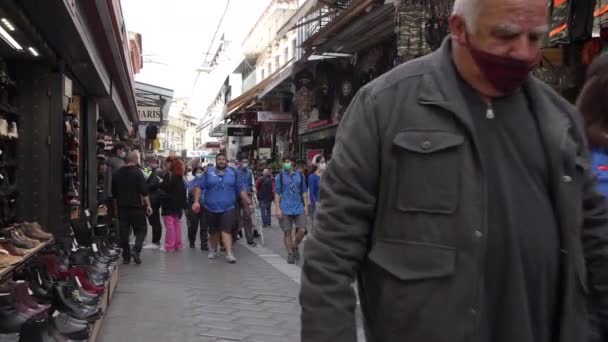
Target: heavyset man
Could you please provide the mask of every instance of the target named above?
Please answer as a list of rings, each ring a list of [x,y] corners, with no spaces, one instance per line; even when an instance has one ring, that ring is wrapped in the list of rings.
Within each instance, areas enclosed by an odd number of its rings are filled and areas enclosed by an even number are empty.
[[[203,210],[206,210],[205,216],[208,222],[211,249],[208,254],[209,259],[216,259],[219,245],[221,239],[226,250],[226,260],[230,263],[236,263],[236,259],[233,253],[232,245],[233,241],[232,236],[232,230],[237,216],[237,199],[240,198],[246,205],[247,210],[251,211],[252,204],[243,184],[239,180],[237,170],[228,166],[228,162],[225,154],[219,153],[216,157],[216,167],[209,167],[203,176],[194,180],[194,203],[192,208],[195,213],[200,212],[201,208],[201,190],[204,194]]]

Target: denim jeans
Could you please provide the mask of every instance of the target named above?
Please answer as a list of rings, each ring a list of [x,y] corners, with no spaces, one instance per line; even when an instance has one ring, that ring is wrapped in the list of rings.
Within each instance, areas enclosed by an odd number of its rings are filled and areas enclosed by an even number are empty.
[[[259,200],[259,204],[261,213],[261,215],[263,226],[271,226],[271,209],[272,201]]]

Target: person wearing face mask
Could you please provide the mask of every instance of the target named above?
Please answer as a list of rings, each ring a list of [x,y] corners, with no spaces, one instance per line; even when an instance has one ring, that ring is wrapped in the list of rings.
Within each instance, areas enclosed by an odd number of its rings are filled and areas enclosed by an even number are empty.
[[[320,184],[323,203],[317,209],[315,232],[307,241],[301,281],[302,341],[348,342],[357,340],[356,308],[357,300],[352,284],[356,278],[367,340],[387,342],[415,341],[552,342],[589,341],[589,312],[597,314],[600,326],[608,331],[608,208],[604,197],[597,192],[582,120],[576,108],[547,85],[529,75],[541,56],[541,43],[547,31],[548,11],[547,0],[455,0],[447,37],[437,51],[397,67],[363,87],[354,98],[339,125],[331,160]]]
[[[320,182],[322,173],[326,170],[326,163],[324,157],[321,155],[316,155],[313,159],[313,164],[315,167],[315,171],[311,174],[310,174],[308,183],[309,187],[310,205],[310,213],[312,224],[311,234],[314,229],[316,218],[316,213],[317,203],[319,202],[320,194]]]
[[[275,196],[276,214],[284,234],[284,243],[288,254],[287,261],[290,264],[294,264],[300,260],[300,252],[299,247],[303,240],[306,234],[306,218],[309,212],[309,197],[304,174],[297,170],[294,163],[295,159],[286,156],[283,161],[283,166],[284,170],[276,176],[275,183]]]
[[[201,210],[197,212],[190,210],[190,219],[188,228],[189,248],[195,248],[197,234],[200,226],[200,249],[203,251],[208,251],[208,234],[207,223],[204,217],[204,211]],[[197,180],[200,180],[204,175],[205,170],[202,166],[198,165],[194,167],[192,172],[193,176],[192,180],[188,184],[188,195],[189,199],[188,203],[188,207],[191,208],[195,201],[194,198],[194,190]],[[199,203],[203,203],[203,195],[202,192],[199,198]]]

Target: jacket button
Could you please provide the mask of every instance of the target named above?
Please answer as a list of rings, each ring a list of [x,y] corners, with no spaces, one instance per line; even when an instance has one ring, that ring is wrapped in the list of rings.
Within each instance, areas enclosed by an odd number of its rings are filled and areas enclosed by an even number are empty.
[[[427,140],[425,141],[423,141],[420,145],[423,150],[427,150],[431,148],[432,146],[432,145],[431,141]]]
[[[474,233],[474,237],[478,239],[482,238],[483,237],[483,233],[481,231],[477,230],[475,230]]]
[[[568,175],[564,175],[562,178],[564,182],[568,183],[572,182],[572,177]]]

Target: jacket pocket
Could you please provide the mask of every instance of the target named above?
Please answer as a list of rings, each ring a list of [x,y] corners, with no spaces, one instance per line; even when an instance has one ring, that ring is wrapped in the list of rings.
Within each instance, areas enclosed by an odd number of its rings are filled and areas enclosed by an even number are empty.
[[[451,214],[457,209],[460,195],[460,184],[462,149],[464,142],[464,136],[445,131],[408,130],[397,134],[393,141],[397,153],[399,172],[397,209],[406,212],[423,212],[437,214]]]
[[[368,256],[369,260],[396,278],[402,281],[440,278],[452,275],[455,271],[456,253],[456,249],[451,247],[420,242],[389,240],[376,240]]]

